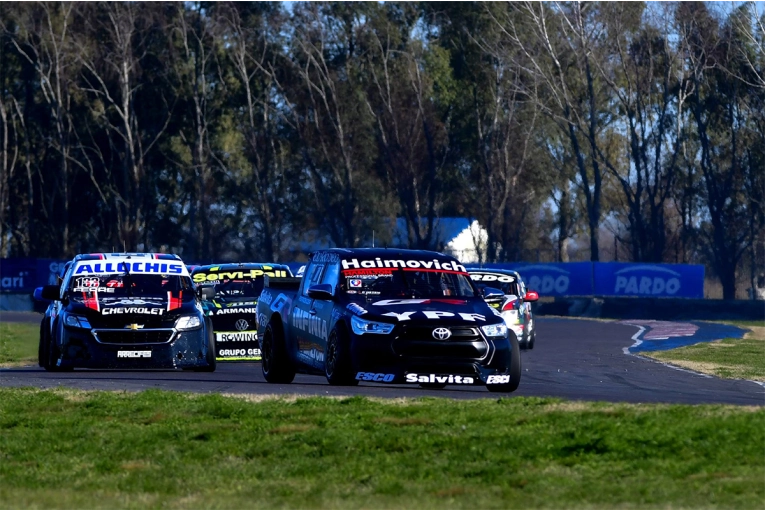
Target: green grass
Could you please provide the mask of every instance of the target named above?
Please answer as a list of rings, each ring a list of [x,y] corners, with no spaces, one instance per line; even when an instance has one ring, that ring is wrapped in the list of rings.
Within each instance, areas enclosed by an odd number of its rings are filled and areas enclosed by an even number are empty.
[[[641,353],[652,358],[697,371],[723,378],[756,380],[765,382],[765,321],[725,321],[726,324],[730,324],[750,329],[750,333],[739,339],[733,338],[727,338],[712,342],[706,342],[670,350]]]
[[[0,322],[0,366],[17,366],[22,365],[37,364],[38,353],[39,333],[40,329],[39,325],[22,323],[4,323]]]
[[[71,390],[0,389],[0,507],[7,508],[456,508],[761,508],[765,495],[765,409],[727,406],[641,405],[566,402],[550,399],[525,398],[467,401],[436,399],[378,401],[362,398],[265,399],[255,402],[217,395],[194,395],[156,391],[137,393],[80,392]]]

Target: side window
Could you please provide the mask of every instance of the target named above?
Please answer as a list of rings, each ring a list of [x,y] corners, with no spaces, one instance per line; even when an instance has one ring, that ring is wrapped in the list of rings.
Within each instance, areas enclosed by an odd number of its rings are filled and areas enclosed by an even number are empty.
[[[338,283],[339,277],[339,264],[335,263],[328,265],[321,282],[323,284],[327,284],[331,285],[333,295],[336,295],[336,288]]]
[[[306,272],[304,276],[303,295],[307,297],[308,289],[312,286],[321,283],[323,272],[325,267],[324,264],[311,264],[306,268]]]

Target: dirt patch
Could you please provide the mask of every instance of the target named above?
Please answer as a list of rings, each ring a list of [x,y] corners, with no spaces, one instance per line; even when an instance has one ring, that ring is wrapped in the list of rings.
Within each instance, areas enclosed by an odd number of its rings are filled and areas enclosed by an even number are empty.
[[[746,328],[752,330],[744,335],[744,339],[752,339],[765,341],[765,327],[755,326],[750,326]]]

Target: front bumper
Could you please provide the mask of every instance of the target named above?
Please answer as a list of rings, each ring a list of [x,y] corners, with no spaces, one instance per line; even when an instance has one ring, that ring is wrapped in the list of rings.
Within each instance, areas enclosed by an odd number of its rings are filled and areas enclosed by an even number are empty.
[[[369,334],[359,335],[351,334],[351,353],[355,372],[358,380],[393,383],[426,383],[420,376],[428,378],[428,383],[467,384],[485,384],[488,376],[509,374],[512,348],[508,338],[487,338],[480,334],[448,341],[438,341],[420,334],[408,334],[398,328],[392,335],[381,335]],[[465,377],[470,378],[470,382],[463,382]],[[455,376],[460,376],[459,382]]]
[[[57,364],[61,367],[111,369],[156,369],[195,368],[208,366],[206,351],[210,348],[205,327],[188,331],[172,330],[172,334],[156,335],[150,338],[146,336],[138,341],[122,338],[114,339],[119,330],[96,329],[94,334],[93,330],[74,328],[63,326],[57,336],[59,343],[58,348],[61,355]]]

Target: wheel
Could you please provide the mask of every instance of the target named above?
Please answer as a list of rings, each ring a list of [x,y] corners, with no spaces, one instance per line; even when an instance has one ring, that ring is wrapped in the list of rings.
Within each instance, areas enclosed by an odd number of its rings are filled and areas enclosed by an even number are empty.
[[[201,367],[196,367],[194,370],[198,372],[215,372],[217,365],[215,345],[215,342],[212,324],[210,320],[206,320],[206,325],[208,340],[208,345],[206,357],[207,366]]]
[[[295,374],[295,370],[290,361],[287,353],[281,324],[277,323],[269,322],[265,330],[261,350],[261,365],[264,378],[271,383],[290,383],[294,380]]]
[[[518,388],[521,376],[521,360],[519,343],[516,336],[514,334],[509,336],[511,347],[511,353],[510,368],[508,374],[502,374],[510,376],[510,382],[506,384],[497,384],[487,385],[487,389],[491,392],[513,392]]]
[[[44,370],[56,372],[72,371],[74,367],[62,367],[58,366],[58,361],[61,356],[61,352],[56,341],[56,334],[52,335],[48,332],[47,353],[47,365],[43,367],[46,369]],[[57,331],[60,329],[57,321],[54,325],[53,330]]]
[[[49,355],[50,333],[49,318],[45,318],[41,321],[38,350],[38,362],[39,366],[47,370],[49,365]]]
[[[528,330],[524,327],[522,338],[519,342],[519,347],[522,351],[528,348],[529,343]]]
[[[330,385],[349,386],[353,386],[357,385],[359,381],[355,379],[353,371],[348,338],[344,330],[335,325],[328,338],[325,356],[325,375]]]

